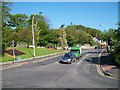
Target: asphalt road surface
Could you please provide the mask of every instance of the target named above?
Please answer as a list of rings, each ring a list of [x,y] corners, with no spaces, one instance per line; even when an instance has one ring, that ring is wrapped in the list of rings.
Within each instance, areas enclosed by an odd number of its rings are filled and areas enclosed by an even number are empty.
[[[19,66],[19,65],[15,67],[3,69],[2,72],[2,87],[5,88],[118,88],[118,81],[113,79],[102,76],[98,73],[96,69],[96,65],[98,60],[98,57],[101,51],[102,50],[87,50],[89,51],[85,51],[85,53],[80,59],[75,62],[74,62],[71,64],[67,64],[59,63],[61,56],[51,57],[47,60],[40,62],[38,61],[25,64]]]

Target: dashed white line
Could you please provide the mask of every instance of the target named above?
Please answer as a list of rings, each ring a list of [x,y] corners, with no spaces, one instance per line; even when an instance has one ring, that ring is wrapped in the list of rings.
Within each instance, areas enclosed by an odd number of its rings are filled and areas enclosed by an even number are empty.
[[[79,65],[86,57],[90,55],[91,54],[87,54],[85,57],[82,57],[84,58],[77,63]]]

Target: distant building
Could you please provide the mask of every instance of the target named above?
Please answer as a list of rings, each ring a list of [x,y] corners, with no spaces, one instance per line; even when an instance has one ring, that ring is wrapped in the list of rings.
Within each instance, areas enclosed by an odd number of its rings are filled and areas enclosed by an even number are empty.
[[[96,37],[93,37],[93,39],[95,42],[100,44],[101,48],[106,48],[107,47],[107,43],[105,41],[101,40]]]
[[[100,42],[98,38],[97,37],[93,37],[93,40],[97,43],[99,43]]]

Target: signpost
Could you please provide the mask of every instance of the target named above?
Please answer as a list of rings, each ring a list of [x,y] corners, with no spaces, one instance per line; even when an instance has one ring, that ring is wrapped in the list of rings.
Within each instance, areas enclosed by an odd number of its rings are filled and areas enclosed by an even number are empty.
[[[12,40],[13,52],[13,65],[15,62],[15,49],[14,51],[15,42],[16,41]]]

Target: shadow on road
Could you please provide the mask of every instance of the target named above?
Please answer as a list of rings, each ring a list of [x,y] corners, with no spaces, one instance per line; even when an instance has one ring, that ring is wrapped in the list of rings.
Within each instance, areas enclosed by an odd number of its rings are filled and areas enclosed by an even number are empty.
[[[86,61],[93,64],[99,64],[98,61],[99,58],[97,57],[91,57],[91,59],[87,59],[84,61]]]
[[[66,62],[63,62],[59,61],[60,64],[70,64]]]
[[[102,56],[101,59],[101,65],[116,66],[115,68],[120,68],[120,67],[116,62],[112,55],[110,54],[105,55],[107,56]]]
[[[100,57],[91,57],[91,59],[86,59],[86,61],[93,64],[99,64],[99,63],[98,63],[100,58],[100,60],[100,64],[102,65],[112,65],[110,66],[114,65],[118,67],[118,65],[115,61],[115,60],[112,55],[107,53],[108,52],[103,52],[103,55]],[[91,52],[96,54],[98,52]]]
[[[120,68],[120,67],[116,62],[112,55],[106,52],[103,52],[101,57],[100,58],[98,57],[92,57],[89,59],[84,60],[92,64],[98,64],[101,65],[99,64],[103,65],[114,66],[117,66],[114,68]],[[96,54],[98,52],[91,52]],[[100,64],[99,62],[100,59]]]

